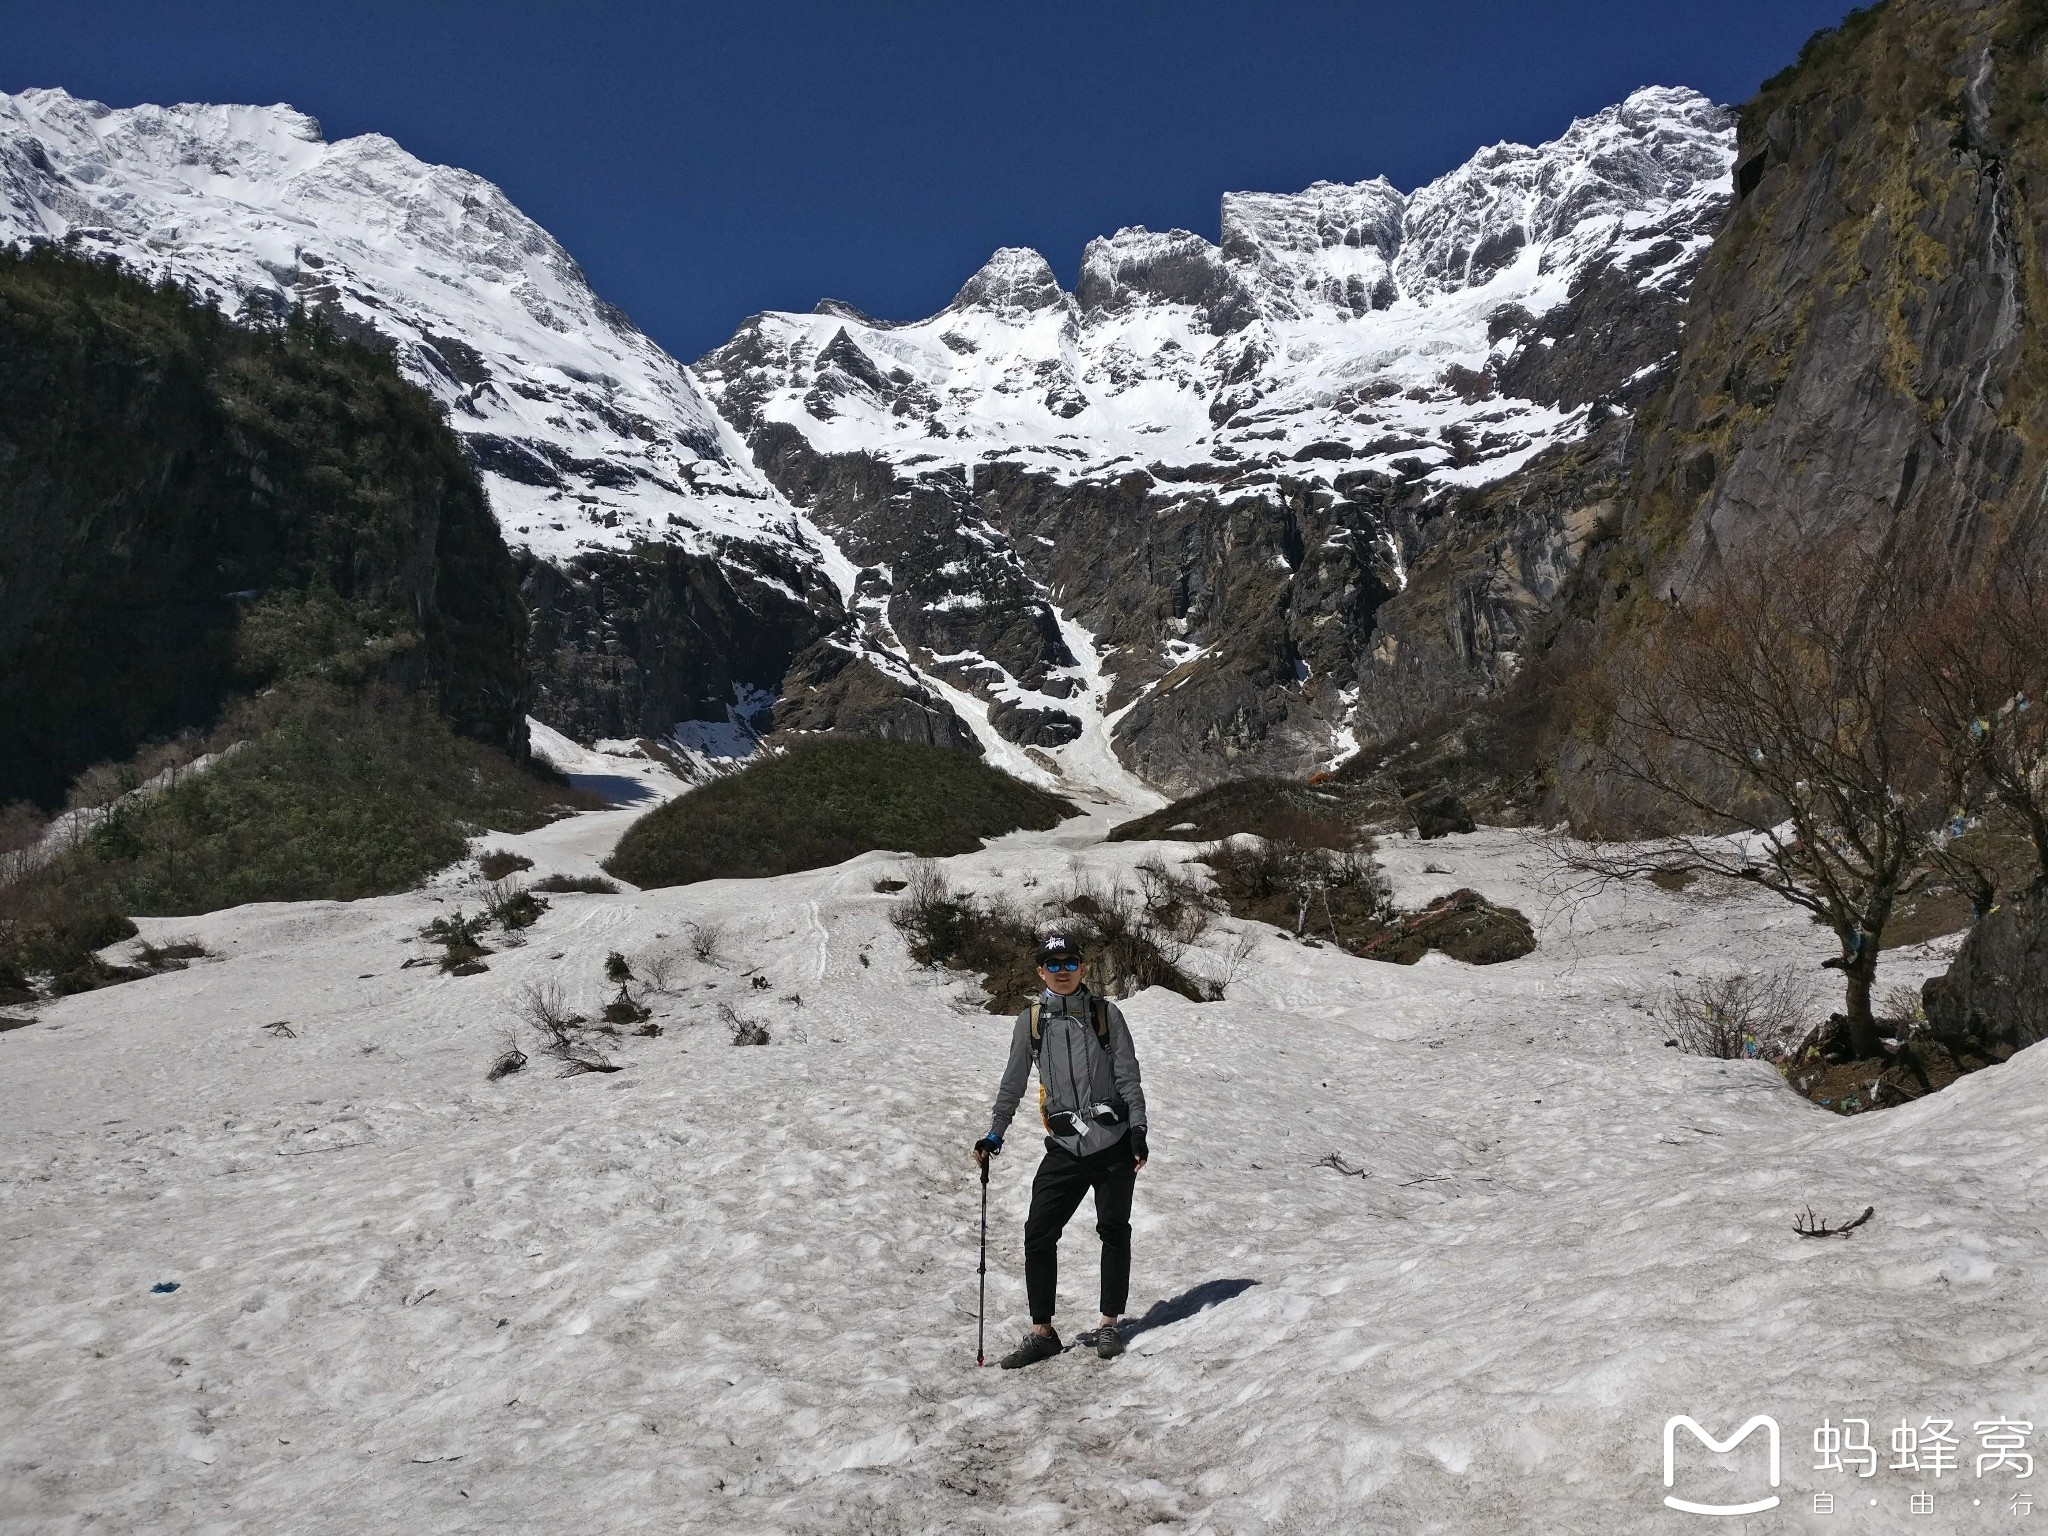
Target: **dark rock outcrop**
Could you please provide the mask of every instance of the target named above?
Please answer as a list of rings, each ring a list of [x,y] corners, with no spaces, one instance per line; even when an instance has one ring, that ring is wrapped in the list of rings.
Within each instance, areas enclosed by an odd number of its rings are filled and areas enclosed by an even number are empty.
[[[955,685],[994,698],[1002,680],[1059,698],[1073,690],[1075,660],[1065,642],[1044,591],[1026,567],[1011,534],[989,517],[959,474],[907,476],[870,455],[818,455],[794,429],[769,424],[758,430],[753,441],[760,465],[783,493],[808,509],[863,569],[856,601],[927,669]],[[1059,727],[1046,710],[1014,707],[990,718],[996,729],[1015,741],[1040,741]]]
[[[1501,393],[1572,407],[1597,403],[1635,410],[1648,402],[1668,377],[1686,297],[1682,287],[1645,284],[1645,266],[1655,266],[1655,249],[1630,263],[1599,262],[1576,274],[1566,301],[1534,321],[1518,313],[1497,312],[1491,328],[1496,337],[1515,336],[1521,344],[1507,360],[1489,369],[1490,382]],[[1669,261],[1679,254],[1676,240],[1660,253]]]
[[[1427,840],[1475,831],[1475,824],[1463,801],[1451,790],[1439,787],[1426,792],[1414,801],[1411,808],[1419,838]]]
[[[782,680],[782,695],[772,710],[772,728],[785,738],[809,733],[827,733],[938,746],[982,755],[982,745],[953,709],[932,691],[913,680],[890,674],[882,660],[858,653],[839,640],[826,639],[810,647],[792,660]]]
[[[1305,848],[1347,849],[1358,845],[1366,833],[1365,821],[1380,809],[1341,786],[1327,781],[1313,787],[1291,779],[1249,778],[1217,784],[1115,828],[1107,841],[1165,840],[1210,844],[1242,834]]]
[[[1176,795],[1224,779],[1261,773],[1306,774],[1326,760],[1345,685],[1359,670],[1374,612],[1395,589],[1394,552],[1373,509],[1313,486],[1275,481],[1244,487],[1173,484],[1139,471],[1108,481],[1068,483],[996,462],[976,470],[972,502],[1009,540],[1057,603],[1094,634],[1116,679],[1108,704],[1132,706],[1116,728],[1116,749],[1132,770]]]
[[[1359,671],[1358,734],[1364,741],[1386,745],[1505,690],[1551,642],[1565,610],[1565,597],[1588,549],[1618,516],[1630,468],[1633,420],[1618,417],[1578,442],[1540,456],[1519,473],[1490,485],[1429,500],[1396,494],[1386,512],[1409,551],[1399,588],[1375,609],[1367,663]]]
[[[649,544],[629,552],[589,551],[559,564],[520,554],[520,589],[531,613],[536,715],[579,740],[668,735],[682,720],[726,720],[729,709],[775,696],[795,657],[846,621],[838,596],[811,565],[759,546],[729,547],[712,554]]]
[[[1082,723],[1073,715],[1063,710],[1023,705],[1012,698],[998,701],[989,708],[990,723],[1006,739],[1024,744],[1045,747],[1059,746],[1078,738],[1082,732]]]
[[[2048,882],[2039,882],[1976,921],[1946,973],[1925,982],[1921,993],[1928,1034],[1960,1056],[1971,1049],[1997,1062],[2048,1037]]]

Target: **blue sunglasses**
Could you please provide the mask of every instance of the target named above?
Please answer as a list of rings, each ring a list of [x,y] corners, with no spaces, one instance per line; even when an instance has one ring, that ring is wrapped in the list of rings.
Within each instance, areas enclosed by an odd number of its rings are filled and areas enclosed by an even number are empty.
[[[1075,961],[1051,961],[1045,963],[1043,968],[1050,972],[1062,973],[1078,970],[1081,962]]]

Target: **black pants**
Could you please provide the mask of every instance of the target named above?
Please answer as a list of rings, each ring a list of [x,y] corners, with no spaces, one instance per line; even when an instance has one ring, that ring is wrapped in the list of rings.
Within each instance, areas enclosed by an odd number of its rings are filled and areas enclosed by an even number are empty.
[[[1049,1323],[1054,1315],[1057,1279],[1057,1246],[1063,1229],[1091,1187],[1095,1197],[1096,1229],[1102,1243],[1100,1307],[1103,1316],[1120,1316],[1127,1301],[1130,1266],[1130,1214],[1135,1178],[1134,1160],[1128,1139],[1085,1157],[1074,1157],[1048,1140],[1048,1151],[1034,1178],[1031,1203],[1025,1229],[1025,1271],[1030,1312],[1034,1323]]]

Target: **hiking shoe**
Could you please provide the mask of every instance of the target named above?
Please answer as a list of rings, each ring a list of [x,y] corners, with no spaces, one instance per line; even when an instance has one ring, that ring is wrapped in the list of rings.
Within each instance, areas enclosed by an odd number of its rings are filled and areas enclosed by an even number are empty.
[[[1115,1358],[1124,1352],[1125,1347],[1120,1328],[1113,1325],[1095,1329],[1094,1347],[1099,1358],[1107,1360]]]
[[[1018,1346],[1000,1360],[1000,1365],[1004,1370],[1021,1368],[1062,1353],[1064,1347],[1056,1333],[1042,1334],[1034,1330],[1026,1334]]]

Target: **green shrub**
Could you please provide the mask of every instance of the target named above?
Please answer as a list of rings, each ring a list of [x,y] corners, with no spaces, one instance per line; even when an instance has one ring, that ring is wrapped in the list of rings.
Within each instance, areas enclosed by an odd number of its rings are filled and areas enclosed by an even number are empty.
[[[122,912],[110,873],[82,854],[73,851],[0,883],[0,988],[8,1002],[30,1001],[29,980],[40,975],[52,978],[59,993],[79,991],[100,983],[92,952],[135,935],[136,927]]]
[[[459,908],[454,914],[437,917],[421,930],[421,937],[444,946],[445,952],[441,960],[441,969],[452,971],[459,967],[474,964],[493,951],[482,943],[481,934],[491,921],[488,912],[466,917]]]
[[[577,793],[520,767],[488,746],[456,735],[429,700],[382,683],[355,690],[310,681],[263,702],[276,716],[259,735],[203,773],[188,776],[160,795],[121,802],[87,840],[90,856],[113,869],[121,904],[127,912],[166,915],[196,913],[254,901],[352,899],[407,889],[466,854],[468,837],[479,830],[524,831],[584,802]]]
[[[43,863],[23,865],[0,883],[0,977],[48,976],[58,991],[77,991],[130,977],[93,959],[93,952],[136,932],[127,914],[183,915],[254,901],[357,898],[408,889],[465,854],[469,837],[486,828],[521,832],[572,809],[594,808],[603,802],[513,762],[492,748],[455,734],[428,699],[382,683],[356,689],[304,680],[240,707],[224,729],[243,743],[202,772],[186,774],[162,792],[119,800],[101,810],[83,840]],[[538,899],[509,891],[522,913],[538,916]]]
[[[574,876],[562,874],[551,874],[534,882],[532,890],[553,893],[617,894],[619,888],[615,882],[599,876]]]
[[[1019,781],[966,753],[910,743],[847,739],[807,743],[687,793],[633,824],[604,868],[644,889],[725,877],[761,877],[835,864],[869,850],[891,850],[936,857],[972,851],[987,838],[1023,828],[1048,829],[1076,811],[1068,801]]]
[[[533,861],[526,856],[500,849],[494,849],[481,854],[478,859],[479,872],[485,881],[494,883],[505,880],[511,875],[533,868]]]
[[[916,866],[891,917],[917,964],[966,971],[980,977],[990,1013],[1014,1013],[1040,992],[1035,958],[1042,933],[1057,928],[1076,937],[1088,958],[1088,986],[1101,995],[1122,998],[1150,986],[1162,986],[1194,1001],[1215,1000],[1221,990],[1203,985],[1179,965],[1187,944],[1202,925],[1188,923],[1199,888],[1157,866],[1162,878],[1142,879],[1142,894],[1121,886],[1073,888],[1029,913],[1008,897],[988,899],[952,890],[939,866],[925,861]]]

